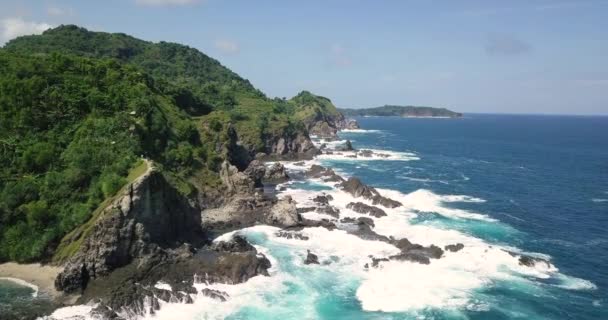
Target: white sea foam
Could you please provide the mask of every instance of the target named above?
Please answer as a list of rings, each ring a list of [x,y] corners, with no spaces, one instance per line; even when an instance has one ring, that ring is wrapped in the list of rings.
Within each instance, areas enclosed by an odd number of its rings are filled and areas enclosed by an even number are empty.
[[[375,133],[382,132],[382,130],[362,129],[343,129],[345,130],[341,130],[341,132],[350,133]]]
[[[166,290],[171,291],[172,291],[172,287],[167,283],[160,281],[156,283],[154,287],[158,289]]]
[[[324,160],[328,160],[353,161],[378,161],[382,160],[399,161],[409,161],[420,160],[419,156],[414,153],[410,152],[403,152],[383,150],[371,149],[364,149],[372,151],[372,156],[363,156],[356,151],[335,151],[331,154],[322,154],[316,157],[317,159]]]
[[[27,287],[33,290],[32,297],[37,297],[38,295],[39,290],[38,286],[21,279],[9,277],[0,277],[0,281],[1,280],[9,281],[21,286]]]
[[[590,200],[592,200],[592,202],[599,203],[604,202],[608,202],[608,199],[598,198],[594,198]]]
[[[448,202],[484,202],[483,199],[460,195],[438,195],[426,189],[420,189],[414,192],[407,194],[392,190],[384,189],[377,189],[384,195],[388,197],[402,202],[406,208],[422,212],[436,213],[449,218],[470,219],[490,221],[496,221],[496,220],[485,215],[468,211],[467,210],[451,208],[443,206],[442,204]]]
[[[562,274],[558,274],[556,277],[560,283],[555,285],[556,286],[564,289],[571,290],[596,290],[597,286],[592,282],[587,280],[566,275]]]
[[[57,319],[58,320],[62,319],[69,320],[76,320],[74,319],[83,320],[91,320],[95,319],[89,313],[98,305],[94,304],[92,305],[80,305],[64,307],[58,309],[53,312],[50,316],[46,316],[39,319],[48,320],[53,320]]]

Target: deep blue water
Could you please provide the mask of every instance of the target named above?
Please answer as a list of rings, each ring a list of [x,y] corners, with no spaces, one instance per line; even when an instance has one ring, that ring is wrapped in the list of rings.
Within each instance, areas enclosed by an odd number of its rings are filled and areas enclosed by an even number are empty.
[[[407,193],[423,188],[438,194],[462,194],[486,199],[485,203],[448,204],[488,215],[513,228],[515,232],[487,233],[487,224],[476,228],[469,223],[446,222],[453,227],[489,240],[513,245],[527,251],[549,254],[561,273],[589,280],[598,287],[594,290],[568,290],[546,287],[552,298],[528,296],[505,303],[528,308],[546,319],[608,319],[608,231],[608,123],[608,117],[549,116],[531,115],[489,115],[474,114],[458,119],[357,118],[362,128],[380,130],[372,133],[343,133],[342,137],[351,139],[355,147],[414,152],[421,160],[408,162],[376,161],[363,167],[360,162],[332,162],[334,166],[359,177],[373,186],[399,190]],[[501,318],[501,314],[469,314],[472,318]],[[509,293],[500,293],[501,288],[494,288],[499,296],[508,297]]]

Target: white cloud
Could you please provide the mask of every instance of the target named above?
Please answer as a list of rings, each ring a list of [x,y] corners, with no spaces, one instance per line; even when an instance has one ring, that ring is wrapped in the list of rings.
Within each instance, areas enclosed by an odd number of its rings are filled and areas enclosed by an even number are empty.
[[[330,46],[330,57],[333,64],[342,67],[347,67],[352,65],[352,60],[348,54],[346,49],[344,46],[339,43],[335,43]]]
[[[238,43],[234,41],[226,39],[221,39],[216,41],[214,45],[216,49],[222,53],[223,54],[236,54],[240,52],[240,48]]]
[[[0,44],[19,36],[26,35],[39,34],[48,29],[53,27],[49,24],[45,23],[41,23],[26,21],[20,18],[8,18],[0,20]]]
[[[47,14],[51,16],[73,16],[75,15],[75,11],[71,8],[63,8],[52,6],[47,8]]]
[[[151,6],[172,6],[191,5],[200,2],[200,0],[135,0],[135,1],[138,5]]]

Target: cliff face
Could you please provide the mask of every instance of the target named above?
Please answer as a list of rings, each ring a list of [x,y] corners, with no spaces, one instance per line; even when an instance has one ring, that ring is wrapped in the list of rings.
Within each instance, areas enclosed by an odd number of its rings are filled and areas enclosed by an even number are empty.
[[[69,259],[64,270],[57,278],[55,284],[58,290],[70,292],[85,288],[90,279],[108,275],[112,270],[127,265],[134,259],[165,248],[173,248],[183,243],[201,244],[205,239],[201,226],[200,209],[178,193],[157,170],[150,169],[116,196],[114,200],[95,217],[89,230],[85,229],[66,240],[72,246],[80,245]]]

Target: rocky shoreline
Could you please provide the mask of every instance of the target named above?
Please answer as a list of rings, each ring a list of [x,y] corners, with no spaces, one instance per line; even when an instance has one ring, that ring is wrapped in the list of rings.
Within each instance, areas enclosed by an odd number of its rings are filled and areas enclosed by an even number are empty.
[[[402,206],[400,202],[384,196],[354,176],[346,179],[329,168],[313,165],[305,170],[301,179],[319,179],[333,184],[359,201],[348,203],[345,208],[366,216],[355,218],[341,215],[340,210],[330,203],[334,200],[331,195],[320,193],[310,198],[315,206],[301,207],[289,196],[278,197],[266,187],[292,180],[291,174],[280,162],[268,164],[261,161],[263,155],[251,161],[241,170],[227,161],[220,166],[220,177],[225,189],[221,198],[212,202],[196,201],[182,197],[151,164],[149,170],[130,185],[103,211],[91,230],[77,236],[82,243],[70,259],[62,263],[62,271],[57,275],[54,284],[61,297],[78,295],[78,299],[70,302],[78,304],[94,303],[92,314],[103,319],[131,319],[148,314],[154,314],[161,306],[161,301],[170,302],[192,303],[198,294],[222,301],[230,299],[227,293],[210,289],[196,290],[194,283],[217,283],[238,284],[256,276],[269,276],[270,261],[239,235],[222,242],[212,241],[221,234],[260,224],[281,227],[276,236],[305,241],[310,239],[300,231],[310,227],[321,227],[331,231],[339,229],[365,240],[382,241],[395,247],[400,253],[384,257],[369,256],[369,261],[362,268],[381,268],[383,263],[391,260],[430,264],[432,260],[442,258],[446,252],[458,252],[466,247],[460,242],[441,247],[433,245],[425,246],[411,242],[405,238],[397,239],[376,233],[373,218],[381,218],[387,215],[385,210]],[[366,154],[366,150],[354,150],[349,142],[344,146],[332,150],[311,148],[304,153],[309,157],[312,149],[316,153],[329,153],[347,148],[356,154]],[[521,266],[533,266],[537,263],[550,263],[541,259],[510,253],[519,258]],[[309,220],[302,217],[302,213],[311,211],[325,214],[332,219]],[[318,256],[309,249],[304,264],[319,264]],[[287,159],[302,159],[291,155]]]

